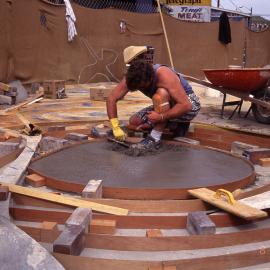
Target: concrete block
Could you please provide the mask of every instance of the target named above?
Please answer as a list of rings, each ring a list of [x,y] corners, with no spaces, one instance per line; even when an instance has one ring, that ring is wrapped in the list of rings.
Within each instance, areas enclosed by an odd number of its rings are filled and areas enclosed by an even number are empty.
[[[243,156],[247,158],[249,160],[254,164],[259,164],[259,160],[262,158],[270,158],[270,149],[268,148],[257,148],[253,149],[246,150],[243,152]]]
[[[0,142],[0,157],[8,154],[18,149],[19,147],[19,143],[17,142],[11,142],[5,141],[7,142]]]
[[[17,80],[15,81],[13,81],[8,84],[12,87],[13,87],[17,89],[16,104],[17,104],[27,99],[28,98],[28,94],[26,89],[25,88],[22,84],[21,81]]]
[[[0,105],[12,105],[12,97],[11,97],[4,95],[0,95]]]
[[[25,182],[30,185],[34,187],[38,187],[45,186],[46,184],[46,179],[43,177],[37,174],[30,174],[25,177]]]
[[[85,246],[85,236],[84,232],[85,230],[82,226],[78,226],[74,225],[76,226],[70,226],[66,227],[54,242],[53,245],[53,252],[55,252],[65,254],[78,256],[81,253]]]
[[[5,95],[11,97],[16,97],[18,95],[17,90],[17,88],[15,87],[11,87],[9,92],[5,92]]]
[[[97,138],[105,138],[109,135],[108,134],[111,130],[111,128],[104,126],[99,125],[91,128],[91,132],[90,132],[92,137]]]
[[[50,126],[52,127],[48,127],[48,132],[59,131],[65,131],[65,126]]]
[[[9,192],[9,188],[5,186],[0,186],[0,201],[3,201],[7,200]]]
[[[97,84],[89,89],[90,91],[90,99],[93,100],[103,101],[107,100],[108,97],[112,91],[115,87],[116,85],[115,83],[107,82],[108,83],[103,83],[99,85],[97,85]]]
[[[187,223],[186,228],[190,234],[195,235],[193,234],[202,235],[208,235],[215,234],[216,228],[215,224],[212,221],[206,214],[205,212],[200,211],[198,212],[193,212],[188,214],[187,219]]]
[[[102,198],[102,180],[90,180],[83,190],[82,193],[82,197],[85,198]]]
[[[68,227],[73,226],[80,226],[84,228],[86,233],[88,233],[89,229],[89,225],[91,220],[92,220],[92,210],[88,208],[84,208],[78,207],[80,208],[76,208],[71,215],[64,224]]]
[[[200,142],[196,140],[184,137],[175,137],[174,140],[180,142],[193,145],[200,145]]]
[[[266,167],[270,167],[270,158],[260,158],[258,163],[259,163],[260,166]]]
[[[90,227],[89,229],[91,233],[100,234],[107,234],[112,235],[115,233],[116,227],[116,220],[107,220],[95,219],[90,222]]]
[[[68,140],[79,141],[87,141],[88,139],[88,135],[77,133],[69,133],[66,135],[66,139]]]
[[[59,232],[58,229],[58,224],[55,222],[53,222],[43,221],[41,225],[41,242],[47,242],[51,243],[52,242],[56,239]]]
[[[40,149],[42,152],[55,151],[61,149],[63,147],[68,145],[69,144],[68,140],[57,138],[49,136],[43,137],[40,143]]]
[[[36,82],[35,82],[31,84],[31,91],[30,89],[31,93],[32,94],[38,93],[36,92],[38,91],[40,87],[40,83]]]
[[[7,141],[5,142],[0,142],[0,150],[3,151],[8,151],[10,152],[15,150],[19,147],[19,143],[17,142],[11,142]]]
[[[146,237],[151,238],[163,237],[163,235],[160,229],[149,229],[147,230],[146,231]]]
[[[236,155],[242,156],[244,151],[247,150],[258,148],[260,148],[256,145],[253,145],[245,143],[238,141],[234,141],[233,143],[232,141],[231,148],[231,153],[235,154]]]

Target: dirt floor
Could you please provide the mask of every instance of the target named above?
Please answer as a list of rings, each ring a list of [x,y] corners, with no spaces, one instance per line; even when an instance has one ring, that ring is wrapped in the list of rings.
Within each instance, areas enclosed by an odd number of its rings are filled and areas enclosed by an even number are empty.
[[[241,111],[240,115],[236,112],[232,118],[233,119],[228,119],[236,106],[225,107],[223,119],[221,116],[221,110],[223,98],[223,94],[218,92],[219,91],[211,90],[220,95],[217,97],[209,97],[204,93],[207,92],[207,88],[199,85],[193,84],[195,91],[200,97],[202,108],[199,114],[194,121],[209,124],[213,124],[217,126],[233,129],[251,132],[261,134],[270,135],[270,126],[265,124],[261,124],[256,121],[251,111],[246,118],[245,115],[251,106],[251,102],[244,102]],[[240,99],[232,96],[227,96],[226,101],[237,101]]]

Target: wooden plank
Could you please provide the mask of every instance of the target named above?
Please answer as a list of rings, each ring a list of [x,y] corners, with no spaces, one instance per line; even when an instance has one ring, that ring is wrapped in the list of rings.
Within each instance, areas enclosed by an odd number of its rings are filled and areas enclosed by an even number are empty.
[[[72,206],[76,207],[91,208],[96,211],[101,212],[118,215],[128,215],[128,211],[127,209],[119,208],[102,204],[87,201],[67,196],[58,195],[47,192],[43,192],[32,188],[23,187],[18,185],[3,183],[3,185],[8,186],[10,191],[11,192],[24,195],[49,201],[53,202]]]
[[[18,131],[2,128],[0,128],[0,132],[2,133],[3,132],[6,137],[7,135],[7,140],[8,138],[9,137],[20,138],[22,136]]]
[[[31,122],[20,113],[18,112],[17,111],[16,115],[24,125],[28,126],[30,123]]]
[[[200,189],[189,190],[188,192],[195,197],[199,198],[213,205],[230,213],[245,219],[250,220],[266,217],[267,213],[263,211],[250,206],[244,204],[244,203],[237,201],[236,200],[234,204],[229,203],[231,202],[226,201],[222,198],[217,198],[215,192],[206,188],[198,188]]]
[[[4,115],[14,110],[18,110],[20,108],[37,99],[43,96],[43,93],[38,93],[36,94],[32,97],[28,99],[24,102],[21,103],[17,105],[12,106],[8,108],[1,110],[0,111],[0,115]]]
[[[258,209],[269,209],[270,207],[270,191],[268,191],[263,193],[243,199],[239,200],[239,202],[244,203],[249,206],[254,207]]]
[[[40,98],[37,98],[30,102],[24,105],[23,107],[26,107],[40,101],[41,100],[45,98],[42,97],[38,97]]]
[[[126,208],[133,212],[156,213],[183,213],[197,211],[203,211],[213,209],[213,206],[205,203],[198,199],[191,200],[173,200],[151,201],[126,200],[108,199],[85,199],[88,201],[109,205],[122,208]],[[17,194],[12,194],[12,197],[18,206],[19,205],[38,206],[50,208],[55,208],[56,206],[54,203],[48,202],[34,198],[29,197]],[[62,208],[67,208],[66,206],[58,205],[57,204],[57,208],[61,207]]]

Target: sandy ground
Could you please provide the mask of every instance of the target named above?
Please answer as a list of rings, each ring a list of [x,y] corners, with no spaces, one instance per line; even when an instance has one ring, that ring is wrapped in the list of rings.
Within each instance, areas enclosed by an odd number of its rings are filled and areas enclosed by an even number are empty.
[[[42,101],[20,109],[20,112],[33,123],[42,123],[51,122],[64,124],[73,121],[103,121],[107,120],[106,107],[105,101],[94,101],[90,99],[89,89],[96,86],[97,84],[86,84],[84,85],[66,85],[67,98],[59,100],[47,99],[43,99]],[[270,135],[270,125],[260,124],[253,118],[252,111],[245,119],[244,117],[250,106],[250,102],[244,102],[240,116],[236,112],[230,121],[228,118],[235,107],[226,107],[224,113],[224,117],[221,119],[221,107],[223,98],[223,94],[217,91],[213,90],[216,94],[215,96],[209,96],[209,91],[206,87],[196,84],[192,84],[194,91],[200,98],[202,108],[198,115],[193,121],[197,123],[210,124],[222,127],[261,134]],[[151,104],[151,100],[147,98],[139,92],[129,93],[123,100],[118,103],[118,115],[120,120],[128,120],[130,116],[139,110]],[[3,116],[0,115],[0,126],[5,127],[15,127],[21,124],[21,122],[16,115],[16,111]],[[239,100],[238,98],[229,96],[227,100]],[[103,83],[98,83],[99,86]]]
[[[225,107],[223,118],[221,116],[221,110],[223,99],[223,94],[217,91],[211,89],[212,95],[216,95],[215,97],[207,95],[209,90],[205,87],[193,83],[193,88],[197,94],[200,98],[202,107],[200,112],[198,116],[193,121],[209,124],[211,124],[222,127],[239,130],[255,133],[261,134],[270,135],[270,125],[262,124],[257,122],[253,116],[251,111],[246,118],[245,116],[251,105],[251,102],[245,102],[243,103],[240,115],[236,112],[232,118],[228,119],[231,115],[235,107],[233,106]],[[240,99],[233,96],[227,95],[226,101],[237,101]]]

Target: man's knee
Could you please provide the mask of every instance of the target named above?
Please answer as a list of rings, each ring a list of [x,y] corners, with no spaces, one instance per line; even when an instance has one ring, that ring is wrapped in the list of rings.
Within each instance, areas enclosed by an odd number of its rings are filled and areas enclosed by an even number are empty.
[[[135,114],[136,115],[132,115],[129,120],[129,124],[133,126],[138,126],[142,124],[143,123],[142,119]]]
[[[156,112],[160,113],[165,112],[170,109],[170,105],[169,103],[170,97],[166,89],[160,88],[159,88],[157,92],[152,98],[154,109]]]

